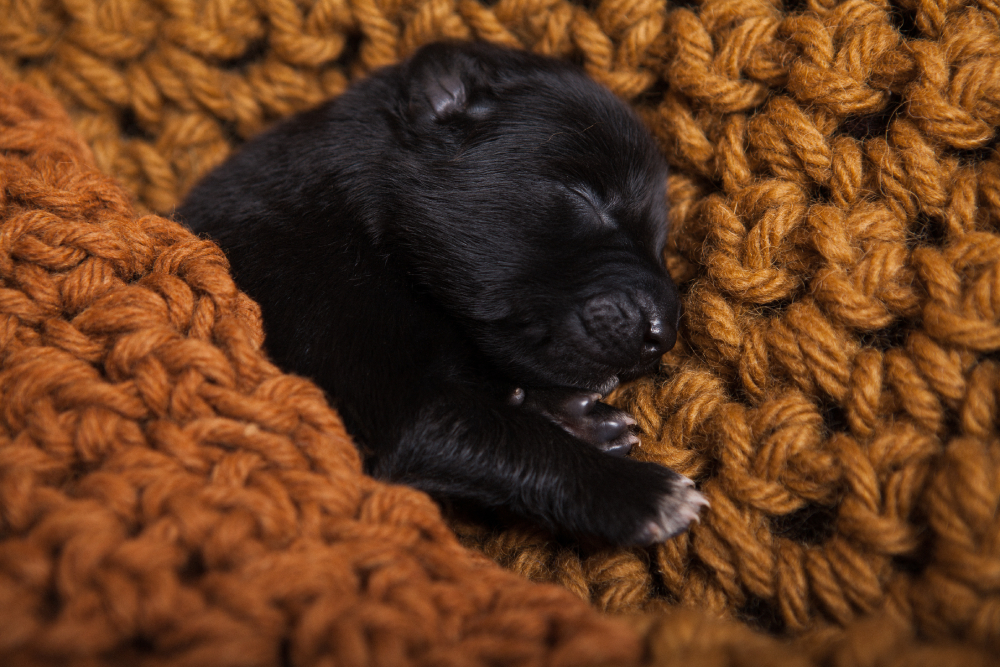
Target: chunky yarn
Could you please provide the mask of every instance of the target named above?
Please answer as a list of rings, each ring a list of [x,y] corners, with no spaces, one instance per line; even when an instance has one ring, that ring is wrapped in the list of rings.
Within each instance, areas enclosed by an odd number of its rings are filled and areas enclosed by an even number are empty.
[[[67,107],[82,143],[50,101],[23,88],[4,89],[0,111],[0,654],[6,663],[363,664],[525,664],[794,665],[987,665],[1000,647],[1000,8],[990,0],[713,0],[675,5],[643,0],[606,0],[578,5],[564,0],[266,0],[0,0],[0,72],[44,91]],[[672,166],[669,265],[685,296],[681,339],[657,375],[621,388],[613,399],[634,411],[644,438],[636,454],[694,477],[713,505],[691,532],[653,550],[586,551],[524,526],[499,528],[453,518],[460,540],[523,577],[505,573],[460,547],[425,496],[365,479],[337,418],[311,384],[281,374],[263,359],[256,307],[235,291],[219,252],[161,217],[137,217],[129,206],[167,214],[192,182],[247,137],[276,119],[342,91],[349,81],[441,37],[486,39],[571,59],[634,105],[659,139]],[[578,597],[611,612],[637,612],[630,629],[587,608]]]
[[[669,260],[685,294],[682,342],[668,357],[660,375],[621,389],[616,399],[635,413],[645,435],[638,456],[667,464],[699,481],[713,508],[690,533],[649,552],[582,554],[530,531],[492,535],[475,526],[461,528],[468,540],[502,563],[537,580],[558,581],[607,610],[636,609],[668,601],[738,619],[789,637],[824,636],[874,613],[890,614],[922,637],[1000,647],[1000,225],[1000,12],[994,3],[814,2],[786,12],[767,2],[709,2],[670,11],[644,62],[660,82],[635,100],[675,168],[670,179],[672,230]]]

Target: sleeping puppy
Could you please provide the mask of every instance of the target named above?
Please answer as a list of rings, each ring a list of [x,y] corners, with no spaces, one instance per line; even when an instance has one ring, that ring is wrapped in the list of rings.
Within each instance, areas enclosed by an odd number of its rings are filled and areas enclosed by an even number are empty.
[[[706,503],[689,479],[660,466],[623,457],[636,441],[630,416],[598,400],[620,382],[650,372],[675,341],[679,312],[677,291],[664,268],[666,168],[653,140],[629,108],[570,64],[484,44],[437,43],[424,47],[405,63],[378,71],[329,103],[290,118],[252,141],[195,186],[177,213],[182,221],[221,244],[231,262],[236,282],[263,307],[267,350],[280,367],[313,378],[329,393],[365,457],[367,470],[376,477],[420,488],[439,498],[505,508],[559,533],[612,544],[643,545],[660,542],[685,529]]]

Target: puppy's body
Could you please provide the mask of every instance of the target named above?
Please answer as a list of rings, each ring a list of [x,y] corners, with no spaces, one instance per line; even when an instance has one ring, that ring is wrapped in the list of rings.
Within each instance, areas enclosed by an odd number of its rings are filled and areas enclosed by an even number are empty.
[[[424,48],[408,62],[376,73],[335,100],[280,124],[251,142],[194,188],[178,213],[181,220],[219,242],[230,258],[237,283],[263,306],[268,351],[280,366],[313,378],[330,393],[375,476],[423,488],[434,495],[507,508],[557,531],[624,544],[657,542],[685,528],[704,502],[687,479],[659,466],[620,457],[633,443],[628,416],[595,400],[622,380],[650,371],[674,341],[678,311],[676,290],[663,268],[665,167],[648,133],[623,103],[565,63],[481,44],[436,44]]]

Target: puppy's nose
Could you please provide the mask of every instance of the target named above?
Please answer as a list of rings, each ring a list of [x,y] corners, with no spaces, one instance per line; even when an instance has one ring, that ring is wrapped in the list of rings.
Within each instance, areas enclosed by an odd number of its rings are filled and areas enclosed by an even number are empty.
[[[654,316],[647,321],[641,353],[643,363],[649,362],[659,357],[674,346],[676,339],[676,328],[668,324],[659,316]]]

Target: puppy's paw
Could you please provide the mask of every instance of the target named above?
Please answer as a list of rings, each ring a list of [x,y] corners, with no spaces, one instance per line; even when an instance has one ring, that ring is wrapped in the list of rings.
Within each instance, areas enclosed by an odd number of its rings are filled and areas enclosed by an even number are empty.
[[[709,504],[704,496],[695,489],[692,480],[658,464],[627,459],[606,459],[597,467],[576,474],[587,478],[585,485],[573,490],[580,494],[574,504],[566,503],[563,507],[579,508],[580,512],[573,517],[580,522],[580,533],[594,536],[606,542],[624,546],[647,546],[665,541],[689,528],[691,523],[699,520],[699,512]]]
[[[639,528],[630,542],[641,547],[663,542],[687,530],[692,522],[700,521],[699,512],[710,505],[708,500],[694,488],[694,483],[690,478],[668,471],[674,476],[669,485],[669,490],[658,499],[654,516],[648,518]]]
[[[517,389],[512,396],[511,402],[539,412],[576,437],[611,455],[622,457],[628,454],[633,446],[638,443],[638,438],[630,429],[636,422],[630,415],[600,401],[600,394],[568,388],[530,388],[526,390]]]

